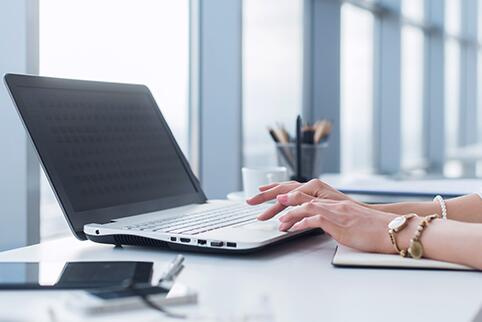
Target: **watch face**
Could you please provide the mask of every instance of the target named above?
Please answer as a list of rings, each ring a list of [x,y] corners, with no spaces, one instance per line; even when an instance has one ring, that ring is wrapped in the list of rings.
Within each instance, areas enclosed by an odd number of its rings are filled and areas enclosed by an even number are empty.
[[[388,228],[393,230],[397,230],[399,228],[406,222],[406,218],[404,216],[400,216],[394,219],[388,224]]]

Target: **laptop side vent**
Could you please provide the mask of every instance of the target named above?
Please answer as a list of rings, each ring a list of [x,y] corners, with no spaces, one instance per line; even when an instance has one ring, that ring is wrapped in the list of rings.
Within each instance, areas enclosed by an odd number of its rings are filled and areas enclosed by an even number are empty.
[[[154,239],[143,237],[128,235],[116,235],[114,236],[115,242],[116,244],[121,245],[133,245],[138,246],[159,247],[167,247],[167,243],[166,242]]]

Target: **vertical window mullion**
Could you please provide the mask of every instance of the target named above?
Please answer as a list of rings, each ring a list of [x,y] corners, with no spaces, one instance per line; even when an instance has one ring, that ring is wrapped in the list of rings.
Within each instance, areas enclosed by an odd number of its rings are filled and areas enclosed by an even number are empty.
[[[476,75],[477,71],[476,66],[476,50],[477,34],[476,30],[477,26],[477,13],[475,1],[469,1],[465,0],[461,2],[461,20],[460,32],[461,39],[459,42],[461,50],[459,60],[460,68],[459,91],[459,108],[458,131],[458,144],[457,148],[462,148],[475,143],[476,139],[477,120],[476,99]],[[476,172],[476,160],[466,160],[463,165],[463,176],[475,176]]]
[[[464,112],[463,124],[460,125],[464,132],[462,145],[469,145],[475,143],[477,138],[477,116],[476,97],[477,89],[476,85],[477,71],[477,23],[477,8],[476,1],[462,1],[462,34],[467,41],[463,44],[461,57],[462,73],[460,88],[461,94],[461,105]]]
[[[199,34],[191,36],[191,55],[190,82],[191,94],[190,106],[191,119],[190,123],[193,128],[191,135],[191,146],[196,145],[193,150],[192,160],[196,160],[199,176],[204,190],[209,198],[225,198],[228,192],[237,191],[241,188],[242,136],[242,1],[200,0],[191,0],[191,23],[198,27],[190,30]]]
[[[426,0],[425,9],[425,20],[429,25],[434,26],[427,36],[425,42],[425,51],[424,55],[425,59],[424,88],[425,98],[424,96],[425,108],[424,123],[425,127],[424,144],[425,157],[428,162],[428,173],[442,173],[445,160],[445,99],[444,95],[445,77],[444,68],[445,64],[444,37],[444,0]]]
[[[40,233],[39,188],[40,184],[38,159],[28,138],[7,91],[6,87],[2,85],[0,89],[0,104],[3,108],[0,120],[0,147],[9,153],[2,153],[0,160],[0,175],[2,187],[0,189],[0,203],[2,207],[0,214],[0,226],[2,230],[0,236],[0,251],[34,244],[40,241]],[[13,72],[18,73],[38,74],[38,0],[20,0],[18,1],[0,1],[0,21],[10,28],[0,28],[0,45],[7,50],[0,51],[0,75]]]
[[[305,121],[314,121],[324,118],[330,119],[335,125],[330,136],[329,146],[325,152],[323,159],[323,171],[328,172],[340,172],[340,131],[341,125],[340,108],[340,37],[341,3],[336,1],[305,0],[305,14],[311,9],[310,19],[304,25],[305,30],[308,34],[304,38],[304,50],[310,52],[303,55],[305,59],[304,63],[303,90],[303,110],[305,117],[310,118]]]
[[[379,78],[375,82],[376,100],[374,114],[378,116],[378,120],[375,124],[379,127],[378,134],[375,139],[377,149],[376,154],[376,160],[377,172],[385,174],[394,174],[400,172],[401,148],[401,130],[400,118],[401,112],[400,97],[401,85],[400,87],[401,57],[401,44],[400,15],[400,1],[386,0],[380,1],[392,14],[382,14],[378,23],[376,24],[377,42],[375,46],[378,56],[377,64],[379,64],[379,69],[375,76]],[[396,19],[392,16],[394,12]]]

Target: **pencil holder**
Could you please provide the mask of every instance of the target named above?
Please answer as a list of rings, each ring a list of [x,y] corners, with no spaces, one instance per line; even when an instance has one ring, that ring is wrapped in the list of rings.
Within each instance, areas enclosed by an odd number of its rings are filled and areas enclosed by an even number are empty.
[[[328,146],[327,142],[315,145],[311,144],[302,144],[301,171],[303,177],[311,179],[320,177],[323,172],[323,152]],[[296,143],[283,144],[279,143],[276,146],[276,150],[278,165],[286,167],[291,175],[295,173],[296,165]]]

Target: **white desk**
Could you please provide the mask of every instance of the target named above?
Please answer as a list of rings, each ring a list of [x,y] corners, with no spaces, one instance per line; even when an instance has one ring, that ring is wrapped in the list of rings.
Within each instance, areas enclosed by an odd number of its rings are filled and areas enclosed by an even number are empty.
[[[402,180],[387,176],[373,175],[347,176],[336,174],[327,174],[319,178],[338,190],[353,193],[380,195],[405,196],[417,196],[432,197],[438,194],[445,196],[457,196],[479,192],[482,187],[482,179],[478,178],[467,179],[410,179]]]
[[[330,264],[336,244],[326,236],[320,235],[293,241],[254,255],[228,256],[186,253],[186,268],[178,280],[199,291],[199,310],[227,314],[242,312],[254,305],[262,295],[268,294],[276,322],[319,321],[451,321],[471,321],[482,304],[482,273],[472,272],[434,271],[335,268]],[[134,247],[115,249],[111,246],[78,241],[73,238],[65,238],[32,246],[0,253],[0,261],[109,260],[141,260],[167,262],[173,258],[174,252]],[[8,310],[22,310],[30,304],[14,303],[27,296],[33,303],[41,301],[40,297],[0,293],[0,321]],[[160,320],[157,313],[147,312],[144,317],[134,319],[146,321]],[[128,314],[117,320],[133,320],[133,315]]]

